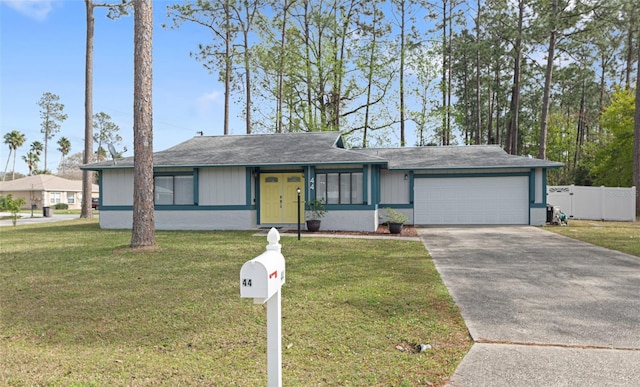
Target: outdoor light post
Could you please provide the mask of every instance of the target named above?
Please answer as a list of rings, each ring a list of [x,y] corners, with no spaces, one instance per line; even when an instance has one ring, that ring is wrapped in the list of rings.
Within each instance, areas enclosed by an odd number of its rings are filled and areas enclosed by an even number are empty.
[[[297,209],[298,207],[297,214],[298,217],[297,222],[298,240],[300,240],[301,227],[300,224],[301,215],[300,212],[300,202],[301,196],[300,198],[301,190],[298,186],[297,191]]]

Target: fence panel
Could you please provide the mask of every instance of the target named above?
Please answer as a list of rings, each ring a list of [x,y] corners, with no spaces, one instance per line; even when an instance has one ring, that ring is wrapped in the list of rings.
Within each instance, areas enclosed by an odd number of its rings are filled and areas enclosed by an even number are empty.
[[[547,189],[547,203],[558,207],[570,217],[577,219],[600,220],[627,221],[635,221],[635,208],[637,191],[635,187],[627,188],[589,187],[570,185],[572,186],[549,186]]]

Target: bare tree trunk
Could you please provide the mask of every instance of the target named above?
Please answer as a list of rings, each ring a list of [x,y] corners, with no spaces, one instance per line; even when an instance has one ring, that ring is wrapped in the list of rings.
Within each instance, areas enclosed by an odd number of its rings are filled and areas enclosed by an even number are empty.
[[[634,154],[633,177],[633,183],[636,188],[636,216],[640,216],[640,192],[638,192],[640,189],[640,39],[638,39],[637,67],[636,86],[635,106],[634,125]]]
[[[625,86],[627,90],[630,89],[632,68],[633,66],[633,41],[634,33],[635,17],[631,16],[631,20],[627,34],[627,53],[626,58],[625,81]]]
[[[305,55],[306,90],[307,118],[308,122],[306,127],[316,129],[316,121],[314,116],[312,92],[312,70],[310,32],[309,0],[304,0],[304,33]]]
[[[92,161],[93,147],[92,97],[93,79],[93,47],[94,25],[93,0],[85,0],[86,10],[86,42],[85,65],[85,109],[84,146],[83,163],[87,164]],[[82,197],[80,218],[92,218],[93,214],[91,205],[92,189],[92,181],[93,171],[82,170]]]
[[[476,123],[475,140],[475,144],[481,144],[482,133],[481,130],[482,126],[481,89],[481,80],[480,51],[481,37],[480,33],[481,13],[481,4],[480,0],[477,0],[477,7],[476,32]]]
[[[516,41],[514,49],[515,53],[514,68],[514,78],[511,96],[510,110],[510,119],[509,126],[507,130],[506,149],[507,153],[515,155],[518,154],[519,122],[520,98],[521,67],[522,67],[521,51],[524,10],[524,0],[519,0],[518,6],[519,10],[518,23],[518,29]]]
[[[404,148],[406,144],[405,135],[405,112],[404,89],[404,77],[405,55],[405,38],[406,40],[405,31],[405,4],[403,1],[400,6],[401,10],[400,43],[400,66],[399,81],[400,125],[400,146]]]
[[[550,101],[551,85],[555,52],[555,48],[557,37],[556,23],[554,22],[551,28],[548,52],[547,55],[547,65],[545,73],[545,83],[543,93],[542,110],[540,131],[538,159],[546,160],[547,131],[549,110]],[[558,0],[553,0],[551,17],[555,18],[557,14],[558,4]]]
[[[224,121],[223,125],[224,135],[229,135],[229,125],[231,82],[232,63],[231,54],[231,40],[232,36],[230,24],[230,9],[229,0],[226,0],[224,4],[225,20],[226,25],[225,28],[225,77],[224,112]]]
[[[442,28],[443,38],[442,45],[443,43],[442,52],[442,109],[443,107],[442,116],[442,128],[441,141],[442,145],[448,145],[447,122],[448,107],[447,104],[447,92],[446,88],[447,82],[447,16],[446,12],[447,8],[447,0],[443,0],[443,9]]]
[[[153,25],[153,7],[152,0],[134,0],[134,145],[134,188],[133,223],[131,247],[155,246],[154,197],[153,160],[152,92],[152,47]]]
[[[449,0],[449,4],[448,31],[447,60],[447,93],[446,126],[446,145],[450,145],[451,141],[451,119],[452,111],[451,107],[453,70],[453,51],[452,47],[453,27],[452,28],[453,20],[453,10],[456,5],[453,0]]]
[[[251,70],[249,60],[249,40],[248,36],[251,22],[249,9],[248,4],[245,3],[245,8],[247,20],[247,26],[243,30],[244,59],[245,73],[245,80],[246,108],[246,113],[245,117],[246,123],[246,134],[252,134],[252,111],[251,74]]]
[[[286,45],[286,33],[287,15],[290,4],[288,0],[284,0],[281,33],[281,39],[279,64],[278,75],[278,87],[277,110],[276,114],[277,118],[277,124],[276,133],[283,133],[283,107],[284,89],[283,91],[284,83],[284,53]]]

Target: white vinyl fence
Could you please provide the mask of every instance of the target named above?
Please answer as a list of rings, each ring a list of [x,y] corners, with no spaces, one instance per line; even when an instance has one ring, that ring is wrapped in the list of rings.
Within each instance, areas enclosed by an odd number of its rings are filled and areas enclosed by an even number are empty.
[[[623,221],[635,221],[636,201],[637,192],[636,187],[626,188],[593,187],[569,185],[571,186],[547,186],[547,203],[557,207],[569,217],[577,219]]]

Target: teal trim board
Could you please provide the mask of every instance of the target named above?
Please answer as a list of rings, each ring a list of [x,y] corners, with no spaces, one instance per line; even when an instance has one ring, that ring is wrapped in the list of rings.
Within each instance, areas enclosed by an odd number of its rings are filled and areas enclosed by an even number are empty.
[[[250,206],[252,205],[251,200],[251,184],[253,176],[252,169],[253,168],[246,168],[245,171],[245,190],[246,194],[245,197],[245,201],[246,205]]]
[[[472,173],[450,174],[414,174],[414,178],[453,178],[476,177],[500,177],[523,176],[528,176],[531,174],[527,172],[514,172],[510,173]]]
[[[197,206],[199,202],[199,169],[197,168],[193,170],[193,186],[194,184],[193,191],[193,200],[195,205]]]

